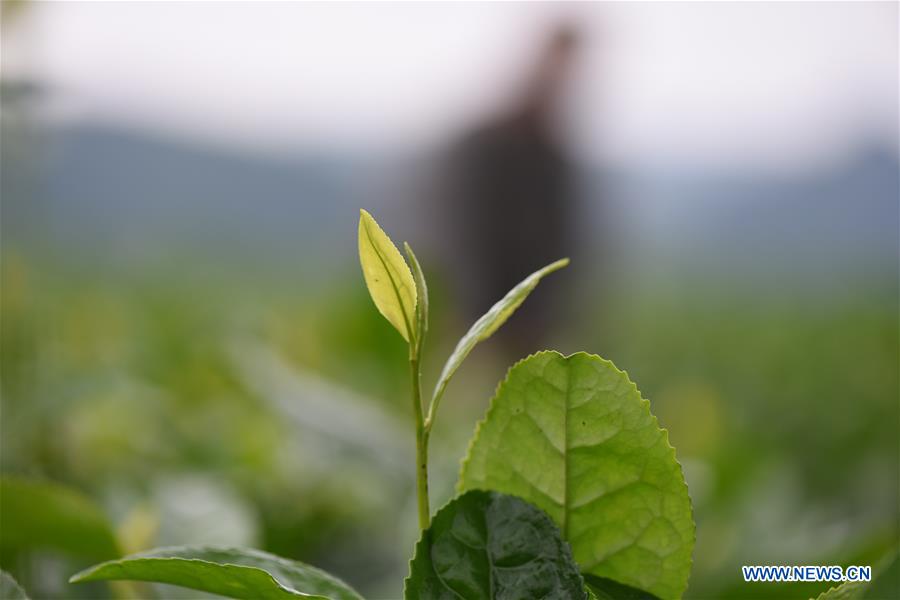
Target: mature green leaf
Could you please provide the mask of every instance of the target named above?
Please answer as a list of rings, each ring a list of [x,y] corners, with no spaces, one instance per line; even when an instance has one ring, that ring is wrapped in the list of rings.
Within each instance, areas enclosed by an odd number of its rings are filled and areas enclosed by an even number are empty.
[[[367,211],[361,210],[359,226],[359,254],[364,277],[371,296],[376,306],[383,316],[398,330],[408,343],[415,338],[416,286],[409,268],[399,251],[373,218]]]
[[[318,600],[361,600],[361,596],[346,584],[328,573],[304,564],[252,549],[189,546],[183,547],[160,548],[97,565],[75,575],[69,580],[73,583],[102,580],[137,580],[171,584],[233,598],[249,600],[284,600],[302,598]]]
[[[416,341],[415,356],[420,359],[425,336],[427,332],[429,314],[429,303],[428,290],[424,274],[418,261],[412,249],[408,243],[404,242],[404,249],[412,269],[417,292],[416,313]]]
[[[687,585],[695,533],[687,487],[669,440],[630,379],[610,362],[581,352],[567,357],[555,352],[541,352],[515,364],[498,390],[485,419],[479,425],[462,468],[459,489],[492,489],[524,498],[546,511],[560,527],[583,572],[610,579],[667,599],[680,597]]]
[[[0,522],[2,526],[0,546],[13,552],[34,548],[50,548],[73,555],[97,559],[106,559],[118,556],[119,552],[111,526],[102,511],[88,498],[77,491],[55,483],[23,479],[15,477],[2,477],[0,481]]]
[[[20,585],[16,582],[14,578],[4,571],[0,570],[0,597],[4,600],[29,600],[27,595]]]
[[[562,540],[558,529],[546,514],[521,499],[503,494],[478,490],[468,492],[456,498],[439,510],[417,545],[405,585],[404,596],[406,600],[483,600],[509,598],[541,598],[547,600],[587,600],[583,581],[573,560],[568,545]]]
[[[584,577],[587,589],[593,593],[596,600],[658,600],[657,597],[647,592],[630,587],[612,580],[603,578],[585,573]]]
[[[478,343],[487,339],[513,314],[535,288],[543,277],[568,265],[570,259],[564,258],[548,265],[530,275],[512,289],[473,324],[466,334],[461,338],[443,368],[433,394],[429,417],[433,417],[439,402],[451,378],[468,355]]]

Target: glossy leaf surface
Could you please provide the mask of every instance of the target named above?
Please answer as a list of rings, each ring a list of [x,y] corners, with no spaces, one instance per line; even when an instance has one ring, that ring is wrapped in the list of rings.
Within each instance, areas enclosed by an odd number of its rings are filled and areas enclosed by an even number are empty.
[[[582,572],[612,580],[666,599],[681,597],[688,583],[694,539],[691,505],[683,475],[665,431],[660,429],[648,406],[626,374],[599,357],[582,353],[566,357],[556,352],[540,352],[516,364],[498,390],[485,419],[479,425],[462,468],[459,489],[492,489],[521,497],[546,511],[560,527]]]
[[[541,598],[547,600],[587,600],[583,581],[573,560],[568,546],[562,539],[558,529],[545,513],[521,499],[498,493],[477,490],[468,492],[448,503],[436,514],[417,545],[404,592],[406,600],[482,600],[524,598]]]
[[[361,596],[346,584],[335,577],[311,566],[253,549],[190,546],[184,547],[161,548],[96,565],[73,576],[70,581],[74,583],[102,580],[137,580],[170,584],[238,599],[253,600],[284,600],[302,598],[318,600],[361,600]]]

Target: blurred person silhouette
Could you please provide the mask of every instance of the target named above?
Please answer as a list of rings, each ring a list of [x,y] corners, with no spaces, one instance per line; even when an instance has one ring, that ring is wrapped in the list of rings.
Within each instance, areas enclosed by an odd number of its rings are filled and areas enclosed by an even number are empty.
[[[555,260],[572,254],[575,248],[574,229],[575,196],[574,173],[560,129],[561,98],[579,47],[579,35],[570,24],[560,24],[551,29],[521,90],[504,110],[467,133],[452,147],[447,166],[450,172],[441,195],[450,231],[444,231],[452,245],[451,256],[465,316],[470,320],[478,317],[528,274]],[[553,281],[538,287],[518,312],[497,334],[503,350],[516,358],[537,350],[557,321],[554,316],[564,305],[563,276],[556,274]]]

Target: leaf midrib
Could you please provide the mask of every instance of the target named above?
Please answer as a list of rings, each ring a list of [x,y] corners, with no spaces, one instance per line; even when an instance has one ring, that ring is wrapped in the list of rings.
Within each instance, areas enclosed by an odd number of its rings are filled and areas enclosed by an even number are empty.
[[[413,340],[413,332],[406,309],[403,302],[403,299],[395,282],[393,274],[383,256],[380,249],[373,239],[369,227],[369,223],[364,223],[364,228],[368,240],[370,244],[388,276],[389,281],[393,290],[402,314],[407,331],[407,335],[410,342]]]

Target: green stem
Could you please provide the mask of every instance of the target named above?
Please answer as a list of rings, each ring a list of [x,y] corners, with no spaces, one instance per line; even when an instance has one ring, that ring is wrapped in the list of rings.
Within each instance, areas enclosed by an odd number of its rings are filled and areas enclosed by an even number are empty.
[[[412,393],[416,432],[416,486],[419,526],[421,530],[427,529],[430,523],[430,507],[428,491],[428,436],[425,429],[421,399],[421,390],[420,377],[417,358],[411,356],[410,363]]]

